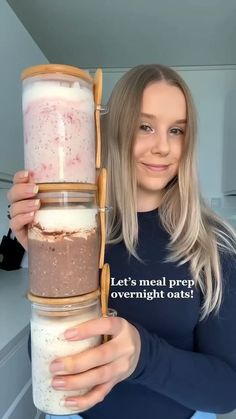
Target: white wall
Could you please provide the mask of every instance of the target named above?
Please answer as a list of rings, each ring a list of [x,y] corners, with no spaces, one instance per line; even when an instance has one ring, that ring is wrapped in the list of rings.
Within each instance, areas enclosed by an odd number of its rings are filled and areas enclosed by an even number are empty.
[[[198,137],[199,141],[198,155],[199,159],[199,175],[204,196],[209,197],[218,197],[222,196],[222,158],[224,138],[224,112],[226,99],[230,90],[233,89],[236,83],[236,67],[229,68],[225,67],[214,67],[210,69],[205,68],[180,70],[180,73],[188,84],[192,92],[198,111],[199,129],[199,133]]]
[[[13,174],[24,166],[23,157],[23,135],[21,105],[21,87],[20,74],[23,69],[29,66],[48,62],[46,58],[8,5],[5,0],[0,0],[0,55],[1,59],[0,70],[0,124],[1,128],[0,141],[0,172],[4,172]],[[2,236],[6,231],[8,223],[6,216],[6,202],[5,197],[6,191],[0,189],[0,241]]]
[[[198,150],[198,157],[199,177],[202,191],[204,196],[210,204],[212,197],[221,199],[213,202],[213,206],[218,204],[222,207],[214,210],[224,213],[225,207],[232,207],[232,213],[236,208],[236,197],[224,199],[221,191],[222,167],[222,154],[224,139],[224,113],[225,101],[229,91],[235,89],[236,81],[236,66],[221,66],[217,67],[196,67],[176,68],[187,83],[191,89],[198,113],[198,121],[199,125],[198,136],[199,143]],[[104,69],[103,103],[105,104],[115,83],[127,69]]]
[[[0,73],[0,116],[1,134],[0,143],[1,147],[0,160],[0,171],[3,172],[2,168],[7,169],[9,173],[14,173],[15,169],[21,168],[23,164],[23,150],[22,143],[23,139],[22,132],[21,99],[21,88],[20,73],[26,67],[37,64],[47,62],[46,58],[40,50],[5,0],[0,0],[0,54],[1,58]],[[12,147],[8,147],[10,143]]]

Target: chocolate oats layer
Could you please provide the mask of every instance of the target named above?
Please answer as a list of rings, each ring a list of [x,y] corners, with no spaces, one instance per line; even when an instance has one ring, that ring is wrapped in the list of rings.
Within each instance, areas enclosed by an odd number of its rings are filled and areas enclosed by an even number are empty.
[[[94,228],[77,232],[69,233],[60,232],[52,233],[46,233],[41,230],[39,226],[34,226],[29,231],[29,286],[32,293],[39,296],[48,297],[61,297],[81,295],[91,292],[97,289],[99,285],[99,262],[100,240],[98,230]]]

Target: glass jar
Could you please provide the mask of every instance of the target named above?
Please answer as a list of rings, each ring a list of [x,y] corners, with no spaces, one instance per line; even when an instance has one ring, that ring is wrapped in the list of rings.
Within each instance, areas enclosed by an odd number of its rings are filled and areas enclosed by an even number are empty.
[[[96,185],[82,185],[52,185],[40,185],[38,196],[41,204],[39,209],[35,214],[34,220],[28,227],[29,280],[30,291],[35,295],[46,297],[66,297],[86,294],[96,290],[99,284],[100,228],[100,223],[98,215],[99,210],[96,203]],[[70,186],[70,190],[62,189]],[[83,186],[88,189],[81,190]]]
[[[48,414],[57,415],[76,414],[70,408],[63,405],[63,402],[66,397],[76,395],[82,395],[90,389],[77,390],[75,391],[62,390],[54,390],[51,384],[53,375],[49,370],[51,362],[57,358],[75,354],[83,351],[89,348],[97,346],[101,343],[101,336],[97,336],[82,340],[74,341],[69,341],[64,338],[64,331],[86,321],[97,318],[101,316],[99,290],[85,296],[60,299],[49,299],[36,297],[29,293],[28,297],[31,302],[31,342],[32,364],[32,377],[33,399],[35,406],[42,411]]]
[[[87,72],[75,67],[63,65],[50,64],[36,66],[25,69],[22,73],[23,87],[22,105],[23,111],[25,168],[30,172],[31,181],[35,183],[70,182],[95,183],[95,108],[92,77]]]

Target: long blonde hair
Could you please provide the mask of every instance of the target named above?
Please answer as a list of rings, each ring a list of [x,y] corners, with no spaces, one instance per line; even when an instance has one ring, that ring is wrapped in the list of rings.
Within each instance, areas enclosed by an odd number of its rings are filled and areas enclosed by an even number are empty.
[[[103,145],[103,163],[108,172],[108,205],[112,207],[108,217],[108,226],[107,231],[108,243],[117,243],[123,240],[130,254],[138,258],[136,247],[138,238],[137,203],[136,195],[137,189],[136,179],[132,154],[134,140],[140,115],[143,92],[146,86],[153,82],[164,81],[170,85],[177,86],[184,94],[187,107],[187,124],[184,145],[183,155],[180,162],[178,174],[167,186],[164,191],[163,198],[159,207],[159,212],[161,223],[170,236],[169,254],[168,261],[177,262],[181,264],[189,262],[192,275],[195,280],[195,285],[199,285],[204,297],[201,309],[201,320],[214,310],[218,312],[222,299],[222,281],[220,251],[226,251],[236,253],[236,238],[233,229],[210,209],[205,203],[200,192],[197,174],[196,155],[196,146],[197,130],[196,113],[190,90],[184,81],[173,69],[160,65],[140,65],[127,72],[117,83],[108,102],[108,113],[102,117]]]

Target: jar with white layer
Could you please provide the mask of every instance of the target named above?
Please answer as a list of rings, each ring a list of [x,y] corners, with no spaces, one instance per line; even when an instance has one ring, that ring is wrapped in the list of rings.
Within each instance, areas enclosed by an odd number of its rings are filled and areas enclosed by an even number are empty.
[[[32,365],[32,378],[33,400],[36,407],[47,414],[58,415],[76,414],[68,407],[64,406],[64,401],[66,397],[82,395],[90,389],[76,390],[77,391],[60,390],[54,390],[52,386],[52,380],[53,376],[50,370],[50,363],[57,358],[75,354],[83,351],[92,347],[98,346],[101,342],[101,336],[95,336],[87,339],[75,341],[69,341],[64,338],[64,333],[68,328],[72,328],[80,324],[89,320],[95,319],[101,316],[100,301],[99,297],[100,293],[98,289],[94,292],[84,296],[59,299],[51,299],[36,297],[29,293],[28,297],[31,302],[31,343]]]
[[[87,185],[70,185],[70,191],[62,188],[69,188],[69,185],[57,185],[41,185],[38,197],[40,201],[40,208],[36,213],[33,221],[28,228],[29,279],[30,292],[40,297],[67,297],[86,294],[96,290],[99,285],[99,261],[101,241],[100,236],[100,224],[98,214],[99,210],[96,201],[96,185],[90,185],[90,190]],[[88,189],[81,190],[83,186]]]
[[[32,182],[37,183],[68,182],[95,183],[95,155],[96,151],[95,138],[95,108],[93,88],[93,80],[89,73],[76,67],[63,65],[50,64],[31,67],[26,69],[22,72],[23,88],[22,104],[23,112],[25,169],[29,171]]]

